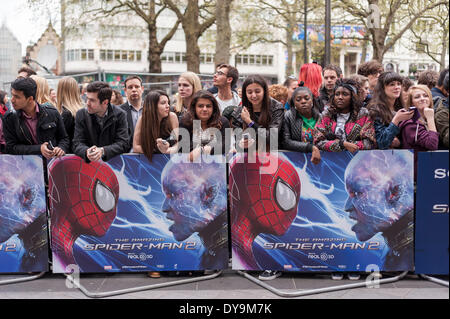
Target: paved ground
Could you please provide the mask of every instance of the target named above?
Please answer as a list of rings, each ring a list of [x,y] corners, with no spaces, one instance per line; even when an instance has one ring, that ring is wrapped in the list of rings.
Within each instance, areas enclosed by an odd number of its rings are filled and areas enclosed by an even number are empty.
[[[107,297],[111,299],[212,299],[216,300],[227,299],[287,299],[260,286],[234,271],[226,270],[218,276],[212,279],[130,293]],[[316,294],[312,294],[294,298],[305,299],[449,299],[449,288],[427,280],[412,274],[409,274],[397,282],[383,284],[376,288],[363,287]],[[36,280],[13,284],[1,285],[1,281],[4,281],[24,276],[0,275],[0,299],[91,299],[78,289],[67,287],[66,277],[62,275],[47,274]],[[145,273],[136,273],[132,274],[115,274],[111,275],[97,274],[81,275],[80,284],[91,293],[96,294],[116,290],[160,284],[164,284],[176,280],[189,280],[196,279],[200,277],[162,277],[158,279],[148,278]],[[347,284],[365,283],[365,276],[359,281],[351,281],[347,279],[340,281],[331,280],[330,275],[292,274],[286,273],[273,281],[265,282],[281,292],[291,293],[303,290],[308,290]],[[448,276],[434,276],[448,282]],[[390,278],[385,275],[383,279]]]

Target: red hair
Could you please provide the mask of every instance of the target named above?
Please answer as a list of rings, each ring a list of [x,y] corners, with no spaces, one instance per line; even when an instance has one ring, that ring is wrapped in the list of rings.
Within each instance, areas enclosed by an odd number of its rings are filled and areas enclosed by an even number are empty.
[[[319,64],[315,63],[307,63],[302,65],[299,75],[299,83],[304,81],[304,86],[308,87],[316,98],[319,96],[319,90],[322,84],[322,68]]]

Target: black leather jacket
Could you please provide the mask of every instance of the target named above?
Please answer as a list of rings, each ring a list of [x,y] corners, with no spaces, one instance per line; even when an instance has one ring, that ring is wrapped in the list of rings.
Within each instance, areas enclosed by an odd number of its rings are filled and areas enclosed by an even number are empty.
[[[284,118],[281,144],[283,149],[299,152],[309,153],[312,152],[313,144],[304,142],[302,142],[302,131],[303,121],[299,113],[295,108],[291,108],[284,114]],[[319,120],[320,115],[313,107],[313,117]]]
[[[12,110],[4,115],[3,124],[3,130],[6,143],[6,153],[17,155],[41,155],[41,144],[51,141],[54,147],[60,147],[66,154],[69,150],[70,141],[65,128],[62,118],[57,109],[52,106],[42,105],[37,104],[39,109],[38,116],[38,121],[36,131],[37,144],[34,143],[31,134],[22,117],[22,110],[16,111]]]
[[[282,124],[283,123],[284,113],[285,110],[283,105],[279,102],[271,98],[270,101],[270,106],[271,120],[268,126],[265,131],[265,137],[267,145],[269,145],[270,139],[270,129],[273,128],[278,131],[278,141],[280,140]],[[233,128],[243,128],[243,122],[241,116],[243,106],[237,106],[233,111],[230,117],[230,123]],[[252,128],[258,133],[258,128],[263,128],[258,124],[256,120]],[[236,135],[236,141],[239,141],[241,138],[241,134]],[[273,149],[273,145],[269,148]]]

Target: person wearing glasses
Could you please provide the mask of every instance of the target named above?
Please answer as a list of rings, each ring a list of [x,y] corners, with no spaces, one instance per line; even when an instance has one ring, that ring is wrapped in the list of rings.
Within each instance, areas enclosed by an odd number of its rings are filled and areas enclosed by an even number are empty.
[[[213,79],[213,83],[216,88],[217,86],[218,92],[214,94],[214,96],[218,102],[221,114],[227,106],[239,106],[241,102],[241,98],[239,96],[236,92],[232,90],[238,80],[239,76],[238,70],[234,67],[230,65],[226,64],[219,64],[216,69]]]

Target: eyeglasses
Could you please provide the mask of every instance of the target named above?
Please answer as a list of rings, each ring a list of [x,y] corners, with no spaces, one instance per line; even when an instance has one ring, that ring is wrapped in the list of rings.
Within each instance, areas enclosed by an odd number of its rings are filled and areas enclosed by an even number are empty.
[[[221,71],[217,71],[216,73],[215,71],[215,75],[222,76],[222,75],[227,76],[227,74],[226,74]]]

